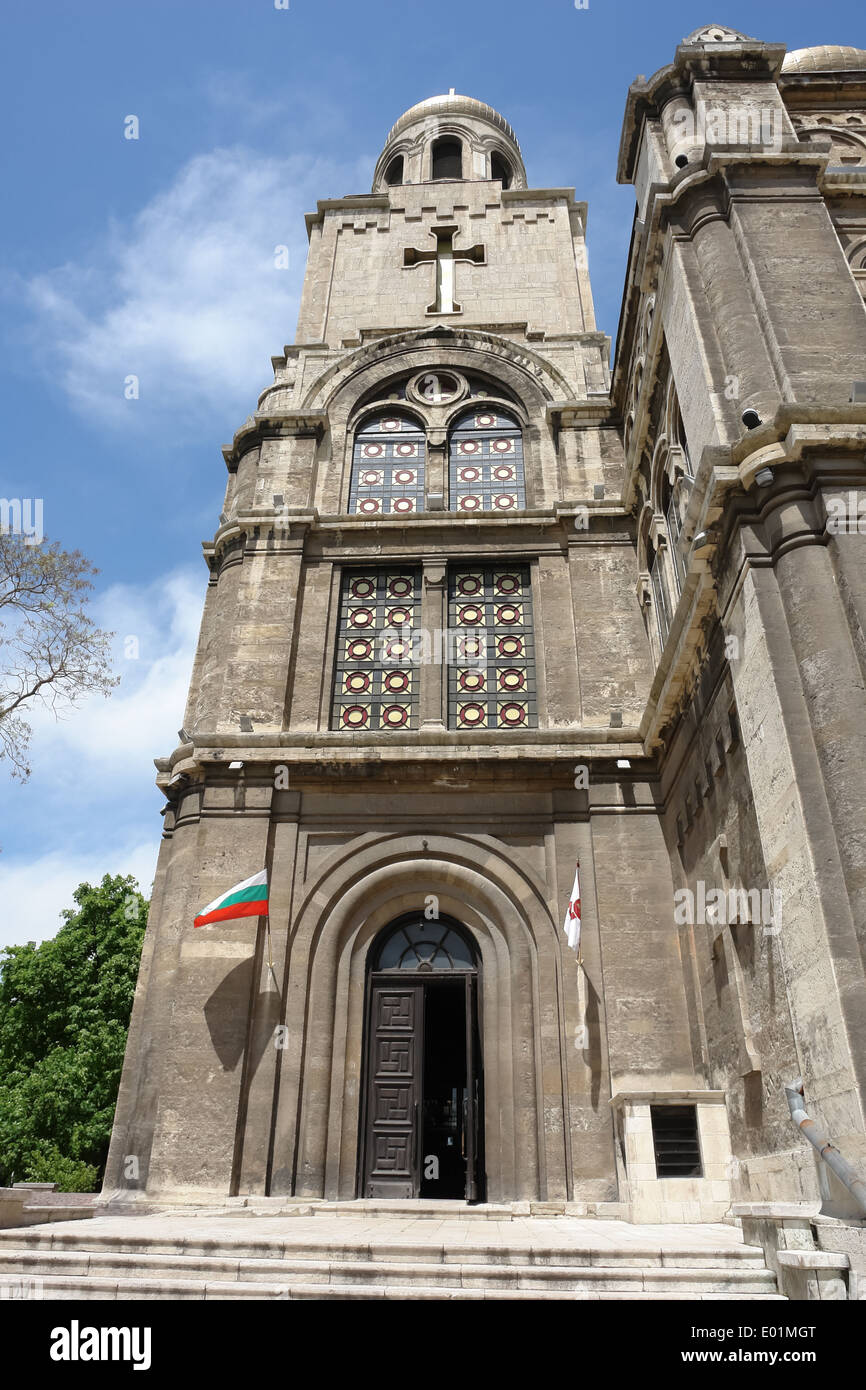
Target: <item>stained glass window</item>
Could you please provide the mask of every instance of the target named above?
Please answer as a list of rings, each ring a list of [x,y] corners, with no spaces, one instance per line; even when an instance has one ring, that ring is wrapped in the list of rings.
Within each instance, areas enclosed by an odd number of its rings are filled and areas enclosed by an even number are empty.
[[[420,916],[417,920],[405,922],[389,934],[380,948],[375,968],[379,970],[438,971],[469,971],[475,968],[471,951],[466,941],[448,925],[437,920],[429,921]]]
[[[537,710],[530,574],[528,566],[500,564],[492,567],[478,564],[453,569],[449,575],[449,625],[452,635],[452,649],[449,655],[449,726],[459,729],[537,728]]]
[[[356,435],[350,488],[349,513],[368,516],[409,514],[424,510],[424,490],[425,440],[423,432],[415,422],[397,415],[381,415],[367,421]]]
[[[481,511],[508,512],[522,509],[526,506],[522,438],[520,428],[512,416],[493,410],[480,410],[476,408],[461,416],[452,432],[450,444],[450,510],[466,513]]]
[[[345,571],[342,580],[332,718],[332,727],[360,732],[405,729],[417,726],[419,669],[413,662],[413,633],[418,628],[420,612],[420,570],[395,567],[381,570]]]

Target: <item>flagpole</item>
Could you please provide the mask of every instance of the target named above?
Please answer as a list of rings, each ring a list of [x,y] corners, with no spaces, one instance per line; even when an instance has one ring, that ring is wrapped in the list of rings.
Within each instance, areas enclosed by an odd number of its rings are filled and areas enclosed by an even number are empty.
[[[275,974],[272,955],[272,942],[269,917],[267,913],[265,916],[269,973],[273,979],[279,995],[281,995],[280,987]]]

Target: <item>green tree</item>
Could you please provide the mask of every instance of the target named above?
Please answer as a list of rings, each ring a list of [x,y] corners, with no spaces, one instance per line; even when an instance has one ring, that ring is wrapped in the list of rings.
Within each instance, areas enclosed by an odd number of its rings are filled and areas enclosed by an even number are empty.
[[[16,1181],[55,1181],[63,1191],[95,1191],[104,1170],[149,905],[131,876],[105,876],[99,886],[82,883],[73,895],[78,910],[64,910],[64,924],[55,937],[40,944],[6,948],[0,956],[0,1185]]]

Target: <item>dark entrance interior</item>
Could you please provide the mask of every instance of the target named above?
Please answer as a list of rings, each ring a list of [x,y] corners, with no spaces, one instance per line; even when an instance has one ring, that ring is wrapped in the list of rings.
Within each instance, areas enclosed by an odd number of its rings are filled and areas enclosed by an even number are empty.
[[[481,1056],[478,1020],[477,967],[471,944],[456,924],[412,914],[389,927],[374,945],[367,994],[366,1068],[359,1190],[361,1196],[483,1200]]]
[[[425,992],[423,1076],[422,1153],[420,1192],[421,1197],[461,1198],[465,1196],[466,1120],[467,1101],[466,1080],[466,1000],[464,991],[459,981],[456,987],[439,985]]]

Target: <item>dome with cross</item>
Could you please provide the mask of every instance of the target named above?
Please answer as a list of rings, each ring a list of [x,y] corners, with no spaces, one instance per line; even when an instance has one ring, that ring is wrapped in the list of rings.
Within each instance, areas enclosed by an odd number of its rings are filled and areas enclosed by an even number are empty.
[[[374,176],[373,192],[378,193],[396,185],[432,182],[454,182],[492,180],[501,183],[503,188],[526,188],[526,175],[516,135],[508,121],[490,105],[471,97],[459,94],[452,88],[448,93],[428,98],[414,105],[401,115],[390,130]]]

